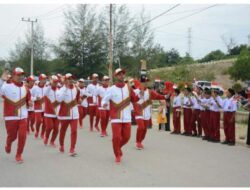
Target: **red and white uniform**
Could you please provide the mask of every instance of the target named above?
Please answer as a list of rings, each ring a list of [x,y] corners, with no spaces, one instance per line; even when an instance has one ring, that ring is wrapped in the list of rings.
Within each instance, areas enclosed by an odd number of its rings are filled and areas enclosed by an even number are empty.
[[[27,109],[28,111],[27,127],[27,131],[29,134],[30,129],[30,127],[32,132],[34,131],[35,117],[34,107],[34,103],[32,100],[33,104],[33,105]],[[28,85],[27,88],[30,92],[31,95],[31,92],[34,87],[34,85],[31,89]]]
[[[165,98],[165,96],[159,94],[153,90],[146,88],[144,91],[143,96],[140,95],[140,99],[138,102],[134,103],[135,115],[136,121],[138,126],[137,130],[136,139],[136,146],[138,149],[142,149],[143,147],[143,145],[141,144],[144,139],[146,135],[148,126],[152,125],[151,124],[150,120],[152,115],[152,100],[164,100]],[[138,94],[140,93],[136,92],[136,91],[135,89],[135,93]]]
[[[233,98],[235,97],[230,97],[232,98],[226,98],[223,103],[224,121],[224,130],[226,141],[230,143],[235,143],[235,113],[237,110],[237,101]]]
[[[188,97],[184,96],[183,103],[183,107],[184,123],[184,133],[190,135],[192,134],[192,101],[190,101],[190,99]]]
[[[34,86],[31,91],[32,101],[34,101],[34,108],[36,124],[36,130],[35,137],[37,138],[39,134],[41,124],[42,126],[41,135],[40,133],[41,138],[43,138],[45,133],[45,128],[46,130],[44,119],[44,105],[45,87],[46,89],[45,85],[40,85],[40,83],[37,84],[39,85]]]
[[[96,117],[95,128],[99,131],[98,123],[100,118],[98,110],[98,99],[97,97],[98,93],[98,89],[99,85],[96,83],[92,83],[88,85],[86,89],[86,94],[88,98],[87,98],[89,110],[90,126],[90,130],[93,131],[93,127],[94,117]]]
[[[201,124],[204,134],[204,136],[207,140],[210,136],[210,107],[209,105],[211,100],[209,97],[208,99],[204,97],[200,97],[200,102],[201,100],[200,104],[201,116]]]
[[[220,141],[220,110],[221,110],[223,106],[223,102],[220,96],[216,96],[214,100],[214,98],[211,98],[210,103],[211,107],[210,105],[210,130],[211,128],[210,135],[210,139],[216,141]],[[218,104],[216,102],[217,100]]]
[[[181,115],[181,98],[179,94],[178,96],[174,96],[173,103],[173,121],[174,131],[172,132],[176,133],[180,133],[181,131],[181,119],[180,121]]]
[[[98,99],[98,107],[100,115],[101,123],[101,135],[102,137],[107,136],[107,134],[106,130],[108,125],[110,112],[110,106],[108,102],[108,106],[105,108],[104,109],[101,105],[101,102],[103,98],[109,89],[111,87],[107,86],[103,85],[103,86],[98,87],[97,93]]]
[[[7,137],[5,149],[7,153],[10,153],[12,143],[18,138],[17,150],[16,155],[16,160],[19,161],[21,160],[21,155],[22,155],[26,140],[27,121],[28,113],[27,109],[28,105],[28,103],[30,100],[30,93],[25,86],[21,83],[18,84],[14,82],[6,83],[1,80],[0,81],[0,93],[3,98],[4,102],[3,103],[3,112],[7,133]]]
[[[88,104],[86,96],[86,88],[84,87],[79,87],[80,95],[80,96],[82,100],[78,105],[79,115],[79,121],[80,127],[81,129],[83,125],[82,124],[83,120],[86,116],[87,114]]]
[[[46,87],[44,95],[45,95],[44,100],[45,98],[45,105],[44,116],[46,128],[45,138],[44,139],[44,143],[47,144],[51,131],[53,131],[52,134],[51,140],[50,141],[50,145],[56,146],[54,144],[54,142],[58,133],[59,122],[57,117],[59,110],[59,103],[56,98],[56,93],[58,90],[58,88],[57,87],[53,87],[49,85],[50,86]]]
[[[58,119],[60,120],[61,124],[60,135],[59,139],[60,145],[60,151],[64,153],[64,142],[66,131],[69,125],[70,125],[71,129],[71,140],[70,153],[74,153],[75,152],[75,148],[77,137],[77,122],[79,118],[78,103],[80,99],[80,92],[76,87],[72,85],[70,88],[63,86],[56,94],[56,100],[60,103],[60,107],[58,115]]]
[[[113,144],[113,147],[114,153],[119,162],[120,162],[120,158],[122,154],[121,148],[129,141],[131,133],[131,108],[130,103],[132,102],[136,102],[140,99],[139,98],[130,87],[124,83],[117,83],[111,87],[110,88],[105,95],[102,100],[102,105],[110,103],[110,114],[113,136],[112,140]]]

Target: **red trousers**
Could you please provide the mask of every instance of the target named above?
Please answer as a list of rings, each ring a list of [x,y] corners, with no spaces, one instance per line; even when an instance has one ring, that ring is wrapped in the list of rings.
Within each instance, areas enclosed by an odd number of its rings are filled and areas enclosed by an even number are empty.
[[[40,128],[41,124],[42,125],[41,136],[42,137],[44,136],[46,128],[45,125],[46,127],[44,120],[44,113],[42,112],[35,112],[36,127],[36,133],[39,134]]]
[[[180,109],[180,107],[175,107],[177,108],[173,108],[173,121],[174,131],[172,132],[180,133],[181,131],[181,113],[182,112],[178,111],[175,110]]]
[[[224,112],[224,131],[226,139],[226,141],[233,143],[235,143],[235,112]]]
[[[116,157],[121,155],[121,150],[122,146],[123,146],[129,141],[131,134],[131,123],[112,123],[112,131],[113,135],[112,140],[113,146],[113,150]]]
[[[184,132],[188,134],[192,134],[192,109],[188,108],[184,108]]]
[[[201,111],[201,125],[203,129],[204,133],[205,138],[206,137],[210,137],[210,111],[208,110],[204,110],[206,111]]]
[[[61,127],[60,131],[59,140],[60,146],[64,146],[64,141],[66,132],[69,125],[70,125],[71,129],[71,143],[70,150],[74,150],[75,148],[76,143],[77,139],[77,124],[78,120],[76,119],[72,120],[63,120],[59,121],[61,122]]]
[[[17,150],[16,155],[21,155],[23,152],[26,140],[27,121],[27,120],[28,119],[24,119],[20,120],[13,120],[5,121],[6,128],[7,134],[6,146],[11,147],[12,143],[18,138]]]
[[[80,128],[82,128],[82,122],[83,120],[86,116],[87,112],[87,108],[86,108],[82,106],[78,106],[79,116],[79,120]]]
[[[201,121],[200,118],[200,110],[196,109],[194,109],[192,113],[192,129],[195,135],[196,133],[197,135],[197,127],[198,129],[198,134],[201,135],[202,135]],[[197,121],[197,126],[196,124]]]
[[[27,127],[27,129],[28,133],[30,130],[31,127],[31,131],[34,131],[35,115],[35,112],[33,111],[28,111]]]
[[[107,134],[106,130],[108,125],[109,120],[110,112],[109,110],[99,110],[101,122],[101,133],[103,134]]]
[[[90,129],[93,130],[94,117],[96,116],[96,118],[95,127],[98,128],[99,120],[100,120],[100,116],[99,111],[97,106],[89,106],[89,111],[90,125]]]
[[[210,123],[210,138],[213,140],[219,141],[220,139],[220,112],[216,112],[212,111],[210,113],[211,122]]]
[[[46,118],[44,118],[46,126],[46,131],[45,135],[46,139],[49,139],[50,134],[53,129],[52,136],[50,142],[54,143],[54,142],[56,138],[58,133],[59,121],[57,118],[44,117]]]
[[[136,143],[141,143],[145,138],[147,132],[147,128],[150,124],[150,120],[136,119],[137,127],[138,125],[136,136]]]

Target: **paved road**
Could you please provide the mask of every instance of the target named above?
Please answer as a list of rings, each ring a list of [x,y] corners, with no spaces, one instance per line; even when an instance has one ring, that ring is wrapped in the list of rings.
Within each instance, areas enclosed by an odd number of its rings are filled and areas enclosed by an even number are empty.
[[[78,157],[70,157],[67,153],[61,154],[57,148],[45,147],[40,140],[35,140],[33,135],[29,135],[25,149],[24,157],[25,161],[22,165],[16,164],[14,159],[16,143],[13,145],[11,156],[4,153],[5,131],[3,121],[0,130],[0,187],[22,187],[26,186],[31,187],[87,187],[91,186],[96,187],[111,186],[122,187],[126,186],[141,187],[170,187],[201,186],[205,187],[216,186],[250,186],[250,149],[246,147],[240,146],[231,147],[224,145],[205,142],[196,137],[188,137],[172,135],[167,132],[159,131],[155,128],[148,131],[144,150],[136,150],[134,146],[135,138],[135,126],[133,126],[131,141],[124,147],[124,156],[121,165],[115,165],[114,160],[111,143],[111,136],[102,139],[97,132],[90,133],[87,128],[87,117],[84,129],[78,131],[77,149],[78,153]],[[69,129],[66,138],[66,148],[69,149]]]

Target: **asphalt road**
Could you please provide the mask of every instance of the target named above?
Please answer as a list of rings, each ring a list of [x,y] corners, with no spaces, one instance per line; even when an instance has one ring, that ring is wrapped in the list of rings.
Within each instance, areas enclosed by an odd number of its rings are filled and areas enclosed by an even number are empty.
[[[34,135],[29,135],[27,141],[23,157],[25,162],[17,165],[14,159],[16,148],[16,141],[13,145],[12,152],[9,156],[4,152],[4,148],[6,133],[3,121],[1,119],[0,138],[0,186],[3,187],[189,187],[193,186],[205,187],[224,186],[228,187],[243,186],[250,186],[250,149],[239,145],[232,147],[226,145],[216,144],[205,142],[196,137],[186,137],[178,135],[172,135],[164,131],[158,131],[157,127],[149,130],[144,143],[145,150],[135,150],[135,137],[136,127],[132,126],[132,136],[129,142],[123,149],[124,154],[121,165],[114,164],[114,158],[112,147],[111,135],[109,126],[109,136],[105,138],[101,138],[97,132],[88,132],[88,118],[86,118],[84,129],[79,129],[78,134],[77,147],[78,157],[70,157],[68,153],[70,132],[68,128],[65,145],[66,150],[64,154],[59,153],[58,148],[45,147],[41,140],[34,139]]]

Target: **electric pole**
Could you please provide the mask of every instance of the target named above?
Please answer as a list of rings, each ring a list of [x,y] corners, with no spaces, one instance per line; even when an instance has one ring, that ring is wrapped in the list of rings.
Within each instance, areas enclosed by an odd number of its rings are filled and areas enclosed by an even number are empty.
[[[34,52],[33,43],[33,24],[38,21],[36,20],[38,19],[32,20],[29,18],[25,20],[26,19],[22,18],[22,21],[26,22],[30,22],[31,24],[31,59],[30,74],[33,75],[34,73],[34,66],[33,59],[34,55],[32,54],[34,54],[33,50]]]
[[[250,48],[250,33],[248,36],[248,45]]]
[[[113,84],[113,74],[112,70],[114,69],[112,69],[113,61],[113,56],[112,52],[113,50],[113,46],[112,31],[112,4],[110,4],[110,24],[109,39],[110,40],[109,47],[109,75],[111,84]]]
[[[191,37],[192,39],[191,32],[191,28],[188,28],[188,53],[191,58],[191,44],[192,46]]]

